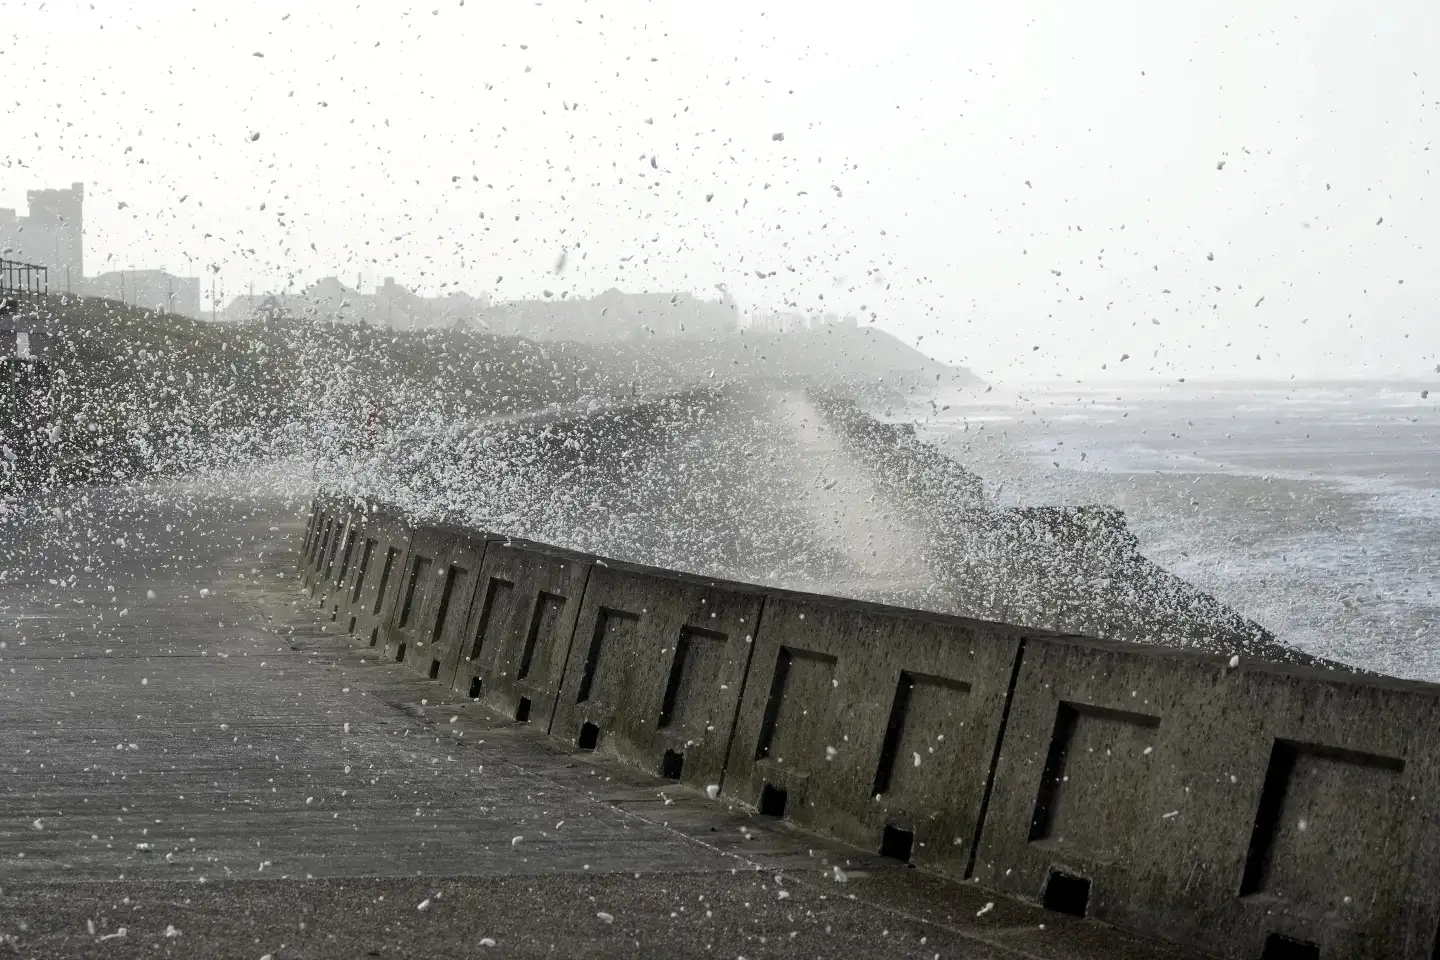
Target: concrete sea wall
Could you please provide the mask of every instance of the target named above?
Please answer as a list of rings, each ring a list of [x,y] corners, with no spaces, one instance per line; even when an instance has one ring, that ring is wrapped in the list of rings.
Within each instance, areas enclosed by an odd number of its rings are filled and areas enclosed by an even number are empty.
[[[1440,686],[1082,637],[697,577],[455,527],[414,524],[386,505],[321,494],[315,501],[302,548],[300,578],[313,600],[360,643],[451,690],[582,749],[603,751],[665,777],[892,857],[1019,898],[1229,958],[1430,958],[1440,955]]]

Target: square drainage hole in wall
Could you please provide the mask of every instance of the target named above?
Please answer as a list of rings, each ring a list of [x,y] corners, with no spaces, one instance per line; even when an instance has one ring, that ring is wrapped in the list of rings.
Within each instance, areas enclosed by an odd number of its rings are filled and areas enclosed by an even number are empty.
[[[914,832],[888,823],[884,829],[881,846],[879,852],[881,856],[898,860],[906,863],[910,863],[914,840]]]
[[[396,650],[395,662],[403,662],[405,657],[407,643],[400,643]]]
[[[1266,941],[1261,960],[1320,960],[1320,947],[1316,944],[1298,940],[1278,934],[1271,934]]]
[[[762,815],[780,818],[784,816],[788,797],[786,790],[774,786],[768,782],[763,785],[758,805],[758,812]]]
[[[438,678],[441,667],[441,660],[432,660],[429,671],[429,679],[434,680]]]
[[[356,617],[351,616],[349,622],[347,633],[352,636],[354,635],[356,624]]]
[[[663,757],[661,767],[661,776],[671,780],[679,780],[682,775],[684,763],[683,753],[673,750],[667,750]]]
[[[369,647],[376,647],[378,642],[378,627],[372,629],[369,641]]]
[[[521,698],[519,701],[515,713],[515,720],[518,722],[529,722],[531,707],[531,702],[529,698]]]
[[[479,698],[482,688],[482,679],[478,676],[474,676],[471,680],[469,690],[469,698],[473,700]]]
[[[595,723],[587,722],[581,726],[576,743],[577,747],[582,750],[595,750],[598,744],[600,729]]]
[[[1044,893],[1043,904],[1044,909],[1081,918],[1086,917],[1091,889],[1091,882],[1087,879],[1055,871],[1050,874]]]

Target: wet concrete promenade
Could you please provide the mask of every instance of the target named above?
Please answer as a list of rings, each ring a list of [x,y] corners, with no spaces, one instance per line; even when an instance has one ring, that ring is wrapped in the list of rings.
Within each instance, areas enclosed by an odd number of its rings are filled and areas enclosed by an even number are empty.
[[[0,957],[673,957],[1156,958],[1182,955],[1096,925],[1057,916],[806,834],[561,744],[462,701],[351,644],[303,595],[294,577],[309,490],[263,475],[232,473],[168,484],[65,493],[0,522]]]

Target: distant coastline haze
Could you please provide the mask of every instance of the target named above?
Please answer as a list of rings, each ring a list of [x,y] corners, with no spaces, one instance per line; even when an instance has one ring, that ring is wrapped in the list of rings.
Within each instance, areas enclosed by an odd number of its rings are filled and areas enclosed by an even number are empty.
[[[1426,376],[1440,363],[1440,203],[1436,203],[1440,86],[1434,67],[1440,8],[1423,0],[1321,9],[1295,1],[1152,7],[1115,0],[1080,6],[1045,0],[999,5],[903,2],[840,12],[810,5],[610,2],[388,4],[254,0],[236,5],[22,0],[6,5],[7,126],[0,207],[23,209],[28,190],[85,183],[85,269],[94,275],[146,268],[200,279],[201,299],[300,289],[330,275],[369,291],[390,277],[424,297],[460,290],[492,301],[666,291],[732,297],[742,310],[853,314],[988,380],[1231,379]]]

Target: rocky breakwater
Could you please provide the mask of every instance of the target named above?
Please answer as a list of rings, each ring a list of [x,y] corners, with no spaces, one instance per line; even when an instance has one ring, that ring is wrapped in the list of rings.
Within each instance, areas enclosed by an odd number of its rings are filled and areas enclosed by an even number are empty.
[[[1281,643],[1269,630],[1145,557],[1120,508],[1102,505],[1004,507],[985,491],[984,479],[917,437],[911,425],[880,421],[837,393],[815,393],[810,400],[845,441],[851,455],[875,474],[876,484],[911,517],[913,526],[926,532],[927,563],[942,571],[947,612],[1056,631],[1294,663],[1333,665]]]

